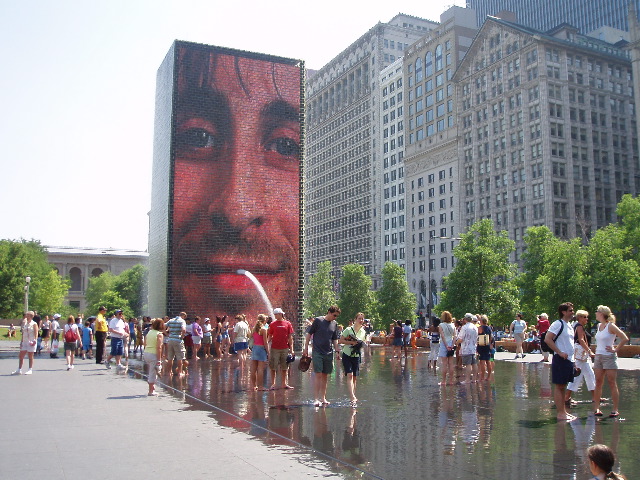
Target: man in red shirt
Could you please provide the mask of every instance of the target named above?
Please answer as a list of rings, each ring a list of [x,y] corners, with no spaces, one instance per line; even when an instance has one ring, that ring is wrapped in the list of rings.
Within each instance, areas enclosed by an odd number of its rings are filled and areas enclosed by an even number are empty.
[[[268,339],[271,343],[269,361],[272,378],[271,390],[276,389],[276,381],[277,369],[282,371],[281,387],[285,389],[294,389],[287,383],[288,375],[288,364],[286,360],[289,353],[293,355],[294,351],[294,332],[292,324],[284,318],[285,316],[284,311],[280,308],[275,308],[273,312],[275,319],[270,325],[268,331]]]

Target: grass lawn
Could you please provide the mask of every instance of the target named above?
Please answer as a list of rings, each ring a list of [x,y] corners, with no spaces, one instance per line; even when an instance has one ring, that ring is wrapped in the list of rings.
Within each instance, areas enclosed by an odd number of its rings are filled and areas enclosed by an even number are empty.
[[[21,338],[21,333],[20,329],[18,324],[18,326],[16,326],[16,336],[14,337],[8,338],[7,335],[8,328],[6,327],[0,327],[0,341],[13,341],[20,342]]]

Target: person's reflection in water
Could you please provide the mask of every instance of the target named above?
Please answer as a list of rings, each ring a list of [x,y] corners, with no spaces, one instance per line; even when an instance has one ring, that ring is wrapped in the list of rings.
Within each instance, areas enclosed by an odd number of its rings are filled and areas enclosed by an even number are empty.
[[[478,412],[479,435],[481,444],[486,448],[490,447],[491,434],[493,427],[493,417],[495,402],[491,386],[485,382],[480,382],[478,385],[478,404],[480,408],[478,408]]]
[[[440,409],[438,415],[438,424],[440,432],[440,438],[442,442],[444,455],[453,455],[455,450],[456,440],[456,431],[454,417],[454,404],[453,395],[450,386],[443,386],[440,392],[441,402]]]
[[[460,404],[461,432],[463,441],[467,447],[466,453],[472,454],[475,446],[478,442],[479,436],[479,422],[477,412],[478,399],[476,393],[476,388],[472,389],[470,384],[466,384],[461,392],[460,397],[461,401]]]
[[[300,408],[294,409],[288,407],[284,405],[279,405],[277,406],[272,406],[269,410],[267,421],[268,429],[276,433],[281,436],[274,436],[270,436],[269,443],[274,444],[288,444],[281,437],[289,438],[299,441],[299,434],[296,433],[299,423]]]
[[[314,420],[314,434],[312,443],[312,447],[317,450],[332,456],[334,456],[335,452],[334,439],[332,430],[328,427],[327,418],[327,408],[318,408],[313,416]]]
[[[250,434],[260,437],[264,436],[266,433],[267,424],[265,412],[264,394],[255,391],[250,393],[252,397],[249,402],[249,407],[245,418],[251,423],[250,428]]]
[[[341,448],[342,450],[341,459],[352,465],[362,468],[367,464],[365,457],[362,451],[362,440],[357,429],[356,418],[357,409],[352,408],[347,426],[344,432]]]
[[[577,468],[578,472],[583,471],[584,473],[588,473],[588,460],[586,456],[586,449],[592,444],[596,428],[596,417],[591,415],[586,418],[586,422],[584,425],[582,419],[579,418],[569,423],[575,438],[575,451],[577,458]]]
[[[566,431],[571,431],[566,422],[558,421],[555,427],[553,461],[553,474],[551,478],[557,479],[566,478],[573,478],[575,475],[578,459],[574,450],[568,448],[567,444]]]

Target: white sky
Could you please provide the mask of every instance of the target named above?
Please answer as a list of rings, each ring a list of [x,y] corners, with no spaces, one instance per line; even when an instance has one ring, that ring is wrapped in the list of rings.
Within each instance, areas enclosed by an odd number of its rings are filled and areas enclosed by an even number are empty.
[[[155,82],[156,72],[174,39],[198,42],[306,60],[306,68],[319,69],[379,21],[386,22],[400,12],[437,21],[449,5],[465,6],[462,0],[402,0],[378,3],[364,0],[324,0],[308,3],[291,0],[260,1],[178,0],[0,0],[0,177],[2,192],[0,203],[0,239],[36,238],[46,245],[146,249],[150,203]]]

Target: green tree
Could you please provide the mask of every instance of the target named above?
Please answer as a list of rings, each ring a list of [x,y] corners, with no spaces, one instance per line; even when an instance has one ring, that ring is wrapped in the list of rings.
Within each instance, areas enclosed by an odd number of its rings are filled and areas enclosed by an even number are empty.
[[[559,241],[547,226],[537,226],[528,228],[525,234],[524,239],[526,247],[522,254],[523,266],[522,274],[518,278],[518,284],[520,288],[521,300],[521,309],[525,316],[525,318],[529,318],[539,312],[539,294],[536,288],[536,280],[543,273],[545,264],[545,254],[548,248]]]
[[[561,303],[569,301],[579,308],[587,306],[592,295],[591,283],[589,277],[585,275],[587,264],[586,250],[582,246],[581,239],[575,238],[569,241],[560,241],[551,243],[545,252],[543,273],[536,278],[535,286],[538,296],[537,312],[546,311],[552,318]]]
[[[330,306],[337,304],[336,294],[334,288],[334,278],[332,274],[332,265],[330,261],[324,261],[319,264],[316,274],[310,276],[307,288],[305,289],[306,297],[304,303],[304,314],[305,318],[312,316],[324,315]]]
[[[102,305],[104,296],[108,291],[112,290],[115,283],[115,276],[108,272],[104,272],[99,276],[90,278],[88,284],[85,296],[86,304],[86,309],[85,316],[96,315],[100,306]]]
[[[148,270],[144,265],[137,265],[127,270],[126,270],[116,277],[111,288],[127,301],[135,316],[141,316],[145,311],[145,298]]]
[[[16,318],[22,315],[24,308],[24,294],[25,280],[27,276],[31,277],[31,284],[29,292],[29,306],[37,304],[38,290],[44,279],[53,269],[52,265],[48,263],[46,251],[37,240],[22,240],[18,241],[8,240],[0,240],[0,317],[9,318]]]
[[[442,293],[441,301],[437,306],[436,311],[449,310],[456,317],[461,317],[467,312],[488,314],[494,323],[507,323],[519,307],[518,289],[516,282],[516,265],[509,263],[509,256],[515,247],[515,243],[509,239],[506,231],[495,232],[492,220],[484,219],[472,225],[467,233],[463,234],[461,241],[454,251],[456,264],[450,275],[445,280],[447,289]]]
[[[46,313],[65,312],[64,301],[65,297],[71,285],[70,280],[60,276],[55,270],[51,269],[44,277],[38,277],[32,281],[33,288],[38,293],[31,304],[31,308],[39,312]]]
[[[102,303],[107,309],[107,313],[110,317],[118,308],[122,310],[125,317],[128,318],[134,316],[134,312],[130,307],[127,300],[121,296],[114,290],[109,290],[101,297]]]
[[[391,262],[386,262],[381,272],[382,282],[381,288],[374,294],[377,302],[377,312],[380,319],[387,324],[393,319],[404,320],[415,318],[416,300],[415,294],[411,293],[406,278],[406,273],[404,269],[396,264]],[[374,328],[386,328],[382,325],[374,325]]]
[[[623,231],[623,235],[622,240],[625,246],[629,247],[627,254],[629,258],[633,258],[640,265],[640,197],[634,197],[626,193],[622,198],[617,207],[616,213],[620,219],[619,224]]]
[[[630,306],[636,307],[640,291],[640,269],[638,263],[630,257],[631,247],[625,245],[625,230],[617,225],[610,225],[601,229],[597,230],[586,249],[586,270],[584,275],[590,285],[590,304],[584,304],[592,309],[599,304],[605,304],[616,310]]]
[[[358,312],[364,312],[366,317],[373,309],[373,292],[371,291],[372,281],[370,277],[366,275],[364,266],[359,264],[347,264],[342,267],[342,277],[340,281],[340,293],[338,303],[342,313],[339,318],[339,322],[344,325],[348,324],[348,321],[354,318]]]

